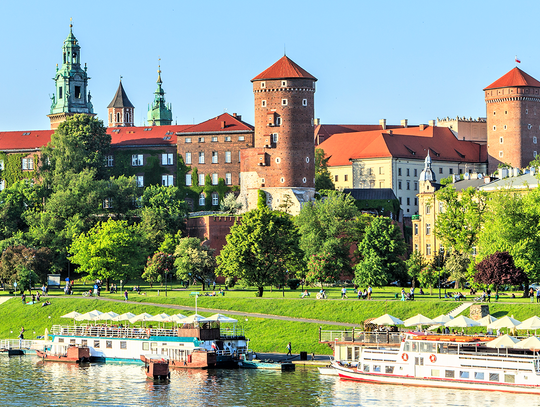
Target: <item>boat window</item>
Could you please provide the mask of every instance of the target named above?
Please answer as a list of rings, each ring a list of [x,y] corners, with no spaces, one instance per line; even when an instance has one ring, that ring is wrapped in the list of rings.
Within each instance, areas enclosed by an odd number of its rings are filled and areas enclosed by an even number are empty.
[[[120,349],[127,349],[127,342],[125,341],[120,341]]]
[[[515,375],[511,374],[505,374],[504,377],[504,381],[507,383],[515,383]]]
[[[106,348],[110,348],[108,349],[112,348],[112,341],[108,340],[106,342]]]
[[[478,380],[484,380],[484,373],[482,372],[475,372],[475,379]]]
[[[415,357],[415,365],[424,365],[424,358],[422,357]]]
[[[354,359],[355,361],[359,361],[360,359],[360,347],[355,347],[355,355]]]
[[[427,342],[420,342],[420,351],[423,352],[427,352],[432,353],[436,351],[436,345],[435,343]]]
[[[416,342],[411,342],[411,351],[418,351],[418,343]]]
[[[94,348],[100,348],[100,340],[94,340]]]
[[[349,361],[353,359],[353,348],[351,347],[347,347],[347,360],[349,360]]]
[[[469,377],[469,372],[467,371],[460,371],[460,378],[464,379],[468,379]]]
[[[381,370],[381,366],[379,365],[373,365],[373,372],[379,372],[380,374]]]
[[[369,372],[370,370],[370,366],[366,364],[364,364],[363,368],[364,372]]]
[[[447,345],[445,344],[439,344],[437,345],[438,351],[438,353],[448,353],[447,349]]]
[[[84,339],[82,340],[81,341],[81,345],[83,346],[87,346],[87,341],[88,340]]]
[[[150,345],[152,350],[156,350],[157,348],[157,344],[156,342],[152,342]]]
[[[499,374],[495,373],[490,373],[489,376],[489,381],[497,381],[498,383],[499,379]]]
[[[394,370],[394,366],[386,366],[385,369],[385,373],[389,374],[393,374]]]
[[[404,351],[406,352],[410,351],[410,342],[408,341],[407,340],[404,344]]]
[[[454,378],[455,376],[455,372],[452,370],[445,370],[445,377],[448,378]]]
[[[431,369],[431,376],[435,377],[439,377],[440,375],[440,370],[438,369]]]
[[[147,342],[142,342],[142,350],[147,351],[149,350],[149,343]]]
[[[63,343],[64,342],[64,338],[59,338],[58,342],[61,343]]]
[[[76,340],[74,339],[70,339],[70,344],[75,344],[76,342]]]

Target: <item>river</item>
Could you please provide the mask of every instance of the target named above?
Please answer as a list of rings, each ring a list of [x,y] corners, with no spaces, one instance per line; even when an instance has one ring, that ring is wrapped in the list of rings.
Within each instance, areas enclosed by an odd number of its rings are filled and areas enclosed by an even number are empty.
[[[540,405],[540,399],[535,396],[504,393],[378,385],[342,381],[334,377],[319,375],[317,370],[312,368],[297,368],[296,372],[285,372],[244,370],[172,371],[170,383],[158,384],[146,380],[142,364],[96,364],[82,366],[49,362],[44,363],[35,356],[9,357],[2,355],[0,359],[0,398],[2,405],[17,406],[195,406],[392,406],[400,407],[411,406],[509,406],[521,403],[528,406]]]

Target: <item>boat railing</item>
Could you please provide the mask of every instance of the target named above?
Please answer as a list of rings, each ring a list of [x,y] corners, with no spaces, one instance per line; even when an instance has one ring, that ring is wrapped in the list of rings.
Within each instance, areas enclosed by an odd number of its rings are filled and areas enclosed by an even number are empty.
[[[402,339],[402,335],[398,332],[366,332],[359,330],[351,329],[353,330],[342,330],[338,331],[332,330],[324,330],[320,329],[319,336],[319,342],[356,342],[364,344],[382,345],[387,344],[399,345]]]
[[[5,340],[0,340],[0,350],[15,350],[19,349],[24,350],[28,350],[31,348],[32,342],[31,340],[8,339],[3,339]]]

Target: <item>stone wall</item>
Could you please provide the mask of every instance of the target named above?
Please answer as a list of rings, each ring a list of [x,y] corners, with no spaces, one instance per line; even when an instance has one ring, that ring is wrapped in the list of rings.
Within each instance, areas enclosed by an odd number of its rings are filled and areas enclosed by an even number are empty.
[[[485,304],[472,304],[470,308],[470,318],[476,321],[490,314],[489,307],[489,305]]]

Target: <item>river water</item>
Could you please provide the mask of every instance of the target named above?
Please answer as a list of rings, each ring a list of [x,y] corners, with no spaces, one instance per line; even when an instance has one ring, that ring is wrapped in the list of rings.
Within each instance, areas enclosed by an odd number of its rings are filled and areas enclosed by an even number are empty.
[[[94,364],[81,367],[74,365],[50,362],[44,363],[36,356],[8,357],[3,354],[0,358],[0,404],[12,406],[229,406],[393,406],[399,407],[412,406],[511,406],[520,403],[529,406],[540,406],[540,398],[536,396],[503,393],[364,384],[345,381],[329,376],[319,376],[317,369],[297,367],[296,372],[284,372],[249,370],[218,370],[198,371],[194,370],[172,371],[170,383],[156,384],[146,379],[142,364]]]

